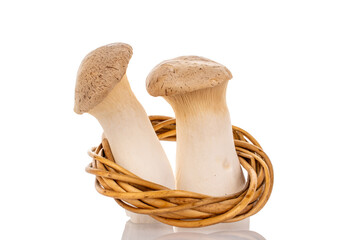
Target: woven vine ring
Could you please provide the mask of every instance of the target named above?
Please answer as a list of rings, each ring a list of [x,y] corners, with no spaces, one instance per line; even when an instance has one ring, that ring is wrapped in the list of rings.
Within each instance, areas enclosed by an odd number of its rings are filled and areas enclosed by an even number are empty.
[[[107,140],[103,139],[102,143],[97,147],[91,149],[88,153],[94,159],[86,168],[86,172],[96,175],[96,181],[95,186],[97,191],[101,194],[113,198],[121,206],[127,210],[140,214],[146,214],[163,223],[174,226],[181,227],[201,227],[223,222],[233,222],[241,220],[253,215],[262,209],[268,200],[272,191],[273,183],[273,170],[271,162],[257,141],[247,132],[237,127],[233,126],[232,128],[236,152],[240,163],[247,172],[247,182],[243,190],[237,193],[226,196],[218,197],[214,197],[192,192],[180,190],[172,190],[158,184],[142,179],[134,174],[115,163]],[[157,135],[160,140],[169,141],[176,141],[176,120],[172,118],[163,116],[149,116],[150,120]]]

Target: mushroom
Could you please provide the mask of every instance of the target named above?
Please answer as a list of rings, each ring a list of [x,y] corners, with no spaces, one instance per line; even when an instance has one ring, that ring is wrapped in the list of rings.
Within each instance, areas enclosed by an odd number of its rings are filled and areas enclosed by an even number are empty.
[[[170,188],[174,188],[174,176],[170,164],[160,143],[153,129],[149,119],[144,109],[136,98],[130,87],[126,74],[126,70],[130,59],[132,55],[132,48],[128,44],[120,43],[115,43],[100,47],[87,55],[83,60],[78,71],[75,92],[75,102],[74,111],[79,114],[87,112],[95,117],[100,123],[109,142],[115,162],[143,179],[157,183]],[[129,213],[133,222],[153,222],[148,216]]]
[[[221,196],[235,193],[243,189],[245,182],[244,176],[236,154],[233,137],[231,121],[225,98],[227,83],[232,77],[231,72],[224,66],[206,58],[194,56],[184,56],[162,62],[153,69],[148,76],[146,82],[147,91],[153,96],[163,96],[172,107],[176,115],[177,135],[176,170],[176,189],[192,191],[213,196]]]

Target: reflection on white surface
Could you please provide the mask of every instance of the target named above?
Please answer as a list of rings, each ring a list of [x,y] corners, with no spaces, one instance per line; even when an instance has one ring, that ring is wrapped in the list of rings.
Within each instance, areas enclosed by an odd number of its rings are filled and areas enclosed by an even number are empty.
[[[156,239],[161,236],[169,234],[174,232],[173,227],[168,225],[163,224],[159,222],[155,223],[134,223],[129,220],[128,220],[125,226],[125,228],[122,236],[122,240],[152,240]]]
[[[265,240],[265,238],[259,234],[255,232],[247,230],[238,230],[236,231],[223,231],[209,234],[193,232],[181,232],[165,235],[158,238],[155,239],[157,240],[195,240],[199,239],[200,240]]]
[[[195,228],[182,228],[174,227],[174,231],[177,232],[195,232],[208,234],[220,231],[232,231],[245,230],[249,230],[250,218],[247,218],[241,221],[230,223],[221,223],[205,227]]]
[[[216,225],[216,231],[212,231],[212,228],[203,228],[185,229],[189,232],[174,232],[173,227],[160,223],[133,223],[129,220],[126,224],[122,237],[122,240],[198,240],[242,240],[265,240],[265,238],[259,234],[255,232],[251,231],[247,229],[236,229],[232,230],[230,227],[223,224],[221,225]],[[241,227],[244,226],[241,222]],[[249,227],[249,220],[248,225]]]

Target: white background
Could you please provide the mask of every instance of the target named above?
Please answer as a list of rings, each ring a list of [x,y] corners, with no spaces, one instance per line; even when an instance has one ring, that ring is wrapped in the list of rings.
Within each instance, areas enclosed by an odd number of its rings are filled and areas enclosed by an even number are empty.
[[[162,99],[150,97],[145,88],[146,76],[155,65],[163,60],[187,54],[204,56],[228,66],[234,77],[228,87],[227,99],[233,123],[247,130],[257,138],[273,162],[276,179],[271,198],[263,210],[251,218],[251,229],[268,239],[356,239],[356,193],[357,79],[357,6],[356,1],[180,1],[0,1],[0,52],[1,156],[0,239],[120,239],[127,218],[123,210],[112,200],[98,194],[94,188],[94,177],[85,172],[84,168],[90,161],[85,151],[99,143],[102,130],[96,120],[90,115],[76,115],[73,111],[76,72],[83,57],[92,50],[102,45],[118,41],[128,43],[133,47],[134,53],[128,69],[128,76],[134,92],[149,114],[174,115],[169,105]],[[174,164],[174,145],[164,144],[170,159]]]

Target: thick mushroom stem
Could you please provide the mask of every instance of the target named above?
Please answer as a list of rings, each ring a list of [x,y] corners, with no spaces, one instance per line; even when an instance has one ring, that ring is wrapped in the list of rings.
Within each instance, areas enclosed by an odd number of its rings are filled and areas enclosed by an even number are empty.
[[[142,178],[165,186],[169,188],[174,188],[174,178],[171,167],[162,147],[157,138],[145,111],[132,92],[125,74],[123,79],[117,84],[104,100],[88,112],[95,117],[99,121],[112,148],[111,149],[116,162],[118,164]]]
[[[173,172],[165,153],[154,131],[147,115],[143,107],[138,101],[132,91],[128,82],[126,74],[122,79],[105,98],[102,102],[88,112],[98,119],[104,131],[104,134],[110,143],[115,162],[143,179],[157,183],[172,189],[174,188],[175,182]],[[157,221],[148,216],[125,211],[133,223],[151,223]]]
[[[225,98],[227,81],[215,87],[203,89],[187,93],[168,96],[163,96],[173,108],[176,116],[177,130],[176,183],[177,189],[187,190],[214,196],[221,196],[238,192],[244,187],[245,181],[235,150],[233,139],[230,117]]]

